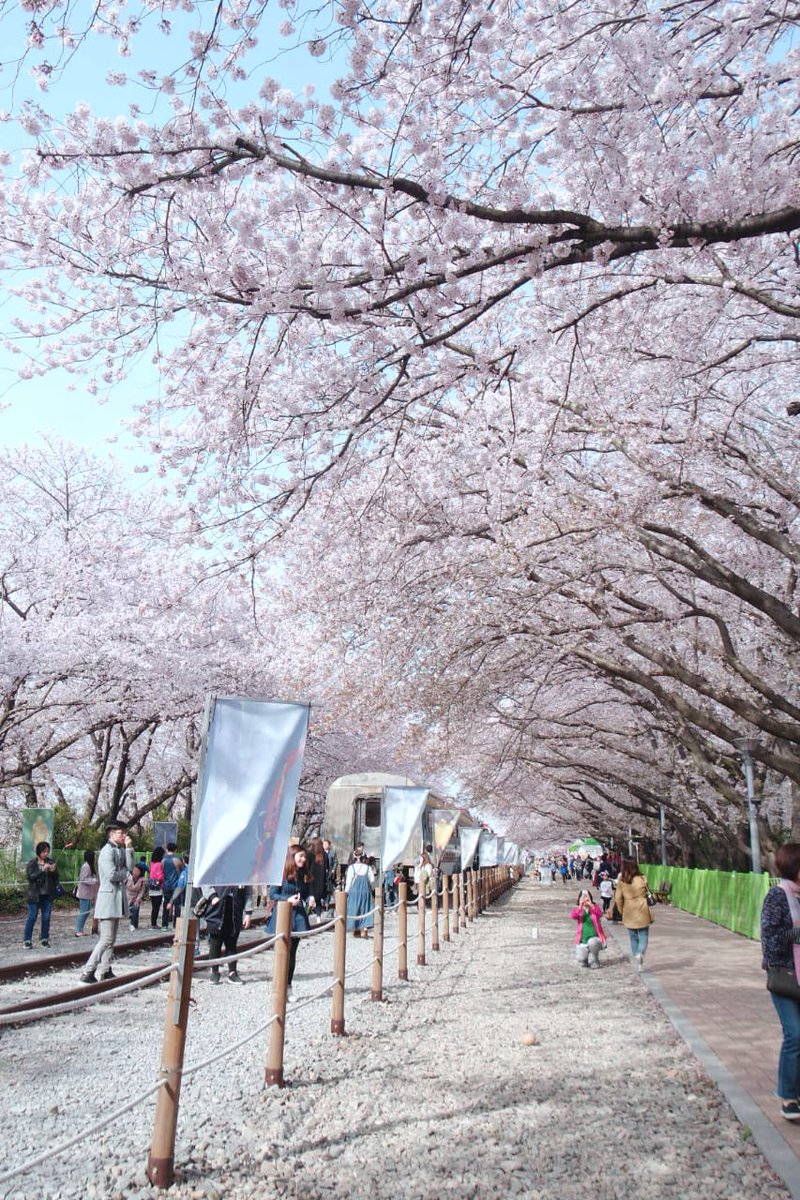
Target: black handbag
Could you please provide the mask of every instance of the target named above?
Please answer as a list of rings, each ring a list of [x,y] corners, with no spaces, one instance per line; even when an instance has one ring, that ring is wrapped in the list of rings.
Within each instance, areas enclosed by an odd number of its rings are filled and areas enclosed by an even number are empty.
[[[58,881],[55,885],[54,895],[54,899],[62,898],[65,894],[65,890],[61,884]]]
[[[767,967],[767,989],[774,994],[800,1001],[800,982],[793,967]]]

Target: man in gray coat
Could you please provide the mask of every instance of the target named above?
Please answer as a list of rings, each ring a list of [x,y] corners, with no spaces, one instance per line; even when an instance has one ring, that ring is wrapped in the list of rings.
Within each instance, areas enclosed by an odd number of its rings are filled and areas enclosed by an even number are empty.
[[[97,860],[98,890],[95,903],[94,916],[98,922],[100,934],[98,943],[92,953],[80,978],[83,983],[96,983],[96,967],[100,966],[100,981],[114,978],[111,964],[120,921],[128,917],[129,910],[125,884],[134,864],[133,840],[126,834],[126,828],[121,822],[111,821],[106,826],[108,841],[99,853]]]

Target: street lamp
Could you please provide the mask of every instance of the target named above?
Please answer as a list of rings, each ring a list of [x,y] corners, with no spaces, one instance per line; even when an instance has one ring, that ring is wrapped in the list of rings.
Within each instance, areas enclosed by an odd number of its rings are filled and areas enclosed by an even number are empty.
[[[745,772],[752,866],[752,872],[760,874],[762,870],[761,864],[760,845],[758,826],[758,804],[754,796],[753,762],[752,756],[759,744],[756,738],[741,737],[734,739],[734,746],[742,755]]]

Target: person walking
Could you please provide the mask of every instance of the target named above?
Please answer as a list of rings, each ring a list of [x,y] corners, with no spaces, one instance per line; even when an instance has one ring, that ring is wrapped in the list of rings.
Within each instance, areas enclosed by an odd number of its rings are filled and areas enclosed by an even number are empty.
[[[780,1101],[782,1117],[791,1121],[800,1121],[800,843],[785,843],[775,854],[776,868],[781,877],[781,883],[769,889],[762,905],[761,922],[762,966],[768,973],[767,985],[782,1028],[783,1038],[778,1061],[777,1095]]]
[[[79,901],[79,911],[76,917],[75,937],[88,936],[84,931],[84,927],[91,911],[92,905],[96,897],[98,880],[96,875],[95,854],[94,850],[85,850],[84,855],[84,860],[81,866],[76,891],[76,896]]]
[[[332,909],[334,904],[333,898],[338,882],[338,857],[337,853],[329,839],[323,839],[322,844],[326,856],[327,870],[326,893],[325,900],[327,909]]]
[[[649,942],[649,926],[654,920],[648,901],[649,890],[646,878],[642,874],[637,863],[631,859],[625,859],[614,893],[614,906],[619,913],[623,924],[628,930],[631,948],[631,956],[638,971],[642,969]]]
[[[164,873],[163,869],[164,847],[158,846],[152,853],[149,873],[148,890],[151,906],[150,923],[152,929],[156,929],[158,925],[158,919],[163,897],[163,883]]]
[[[162,891],[163,895],[162,922],[162,929],[168,929],[172,914],[171,906],[174,892],[177,886],[179,875],[183,867],[183,860],[177,853],[176,843],[169,843],[162,861],[163,875]]]
[[[369,865],[366,855],[362,855],[359,859],[349,865],[346,873],[345,890],[347,896],[347,907],[346,928],[353,932],[354,937],[369,937],[369,930],[374,925],[373,902],[374,872]]]
[[[49,932],[52,907],[59,886],[58,868],[50,856],[50,843],[41,840],[35,846],[35,857],[28,862],[26,867],[28,913],[24,929],[23,945],[27,950],[32,948],[33,931],[38,917],[41,912],[40,945],[45,948],[50,947]]]
[[[207,902],[203,910],[208,933],[208,957],[212,960],[224,957],[230,957],[236,953],[240,931],[250,927],[253,908],[253,897],[252,888],[248,886],[206,887],[202,889],[203,897]],[[230,983],[243,983],[244,981],[238,972],[236,960],[228,962],[227,978]],[[211,984],[221,984],[219,966],[211,966],[210,978]]]
[[[431,861],[430,854],[424,849],[420,855],[413,869],[413,878],[416,891],[418,895],[426,900],[430,897],[431,891],[431,883],[433,875],[433,865]]]
[[[603,910],[595,903],[591,892],[583,888],[579,893],[576,907],[571,911],[570,916],[577,924],[575,940],[576,962],[588,968],[596,969],[600,967],[599,956],[600,950],[606,948],[607,940],[602,925]]]
[[[310,894],[310,882],[307,866],[307,852],[301,844],[294,844],[289,847],[284,867],[282,882],[280,887],[272,885],[269,890],[269,898],[274,904],[266,925],[266,932],[274,934],[276,930],[278,902],[287,901],[292,905],[287,1000],[293,1000],[292,982],[294,976],[299,939],[296,935],[309,930],[310,926],[306,909],[306,902],[313,906],[314,901]]]
[[[602,906],[604,915],[607,913],[612,901],[614,892],[614,885],[607,871],[603,871],[600,876],[599,891],[602,902]]]
[[[82,983],[92,983],[96,981],[95,971],[99,965],[102,969],[99,978],[103,980],[115,978],[111,967],[120,921],[128,917],[129,911],[125,885],[134,865],[133,841],[126,833],[126,827],[118,821],[111,821],[105,826],[109,839],[98,855],[97,868],[99,881],[95,909],[95,917],[99,923],[100,937],[80,977]]]

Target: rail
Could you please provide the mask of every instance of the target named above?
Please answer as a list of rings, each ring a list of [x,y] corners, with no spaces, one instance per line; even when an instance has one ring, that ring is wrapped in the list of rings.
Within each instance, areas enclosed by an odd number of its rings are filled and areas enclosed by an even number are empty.
[[[160,1076],[149,1088],[80,1132],[17,1165],[0,1171],[0,1184],[6,1184],[54,1157],[84,1142],[150,1096],[158,1096],[154,1130],[147,1172],[154,1187],[168,1188],[174,1180],[174,1141],[181,1081],[230,1056],[268,1030],[271,1036],[264,1082],[283,1084],[283,1048],[287,1009],[288,939],[334,934],[333,979],[319,991],[297,1002],[291,1011],[296,1012],[333,993],[331,1033],[344,1034],[344,1000],[346,983],[369,970],[373,972],[372,999],[381,999],[382,970],[385,953],[384,918],[387,911],[398,911],[398,933],[393,940],[398,952],[398,979],[408,979],[403,967],[407,936],[405,920],[409,909],[417,908],[420,930],[425,940],[427,904],[407,898],[407,886],[402,884],[399,902],[389,907],[380,902],[358,919],[374,918],[375,950],[369,962],[351,972],[346,970],[346,896],[338,892],[335,918],[301,933],[290,933],[291,905],[280,901],[275,936],[256,946],[221,958],[198,961],[193,957],[197,923],[193,917],[181,918],[181,937],[175,944],[173,962],[149,973],[145,977],[104,992],[102,996],[91,995],[42,1011],[32,1005],[28,1012],[0,1015],[0,1025],[14,1025],[73,1011],[118,998],[164,977],[170,980]],[[193,972],[265,952],[274,947],[273,1014],[234,1043],[195,1063],[184,1067],[183,1060]],[[453,933],[460,932],[520,877],[518,872],[509,872],[507,868],[487,868],[452,877],[452,909],[450,884],[445,882],[443,912],[453,923]],[[430,934],[432,951],[438,924],[437,901],[433,901]]]

